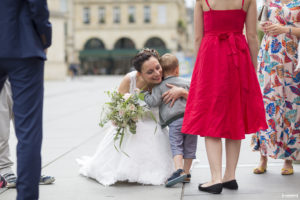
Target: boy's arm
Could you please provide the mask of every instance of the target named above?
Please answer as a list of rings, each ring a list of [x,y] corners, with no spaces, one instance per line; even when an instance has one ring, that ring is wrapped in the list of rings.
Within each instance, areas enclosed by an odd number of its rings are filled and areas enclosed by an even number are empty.
[[[152,107],[156,107],[161,105],[162,101],[162,96],[160,88],[157,86],[152,89],[152,94],[149,93],[151,92],[145,92],[144,100],[147,104],[148,106]]]

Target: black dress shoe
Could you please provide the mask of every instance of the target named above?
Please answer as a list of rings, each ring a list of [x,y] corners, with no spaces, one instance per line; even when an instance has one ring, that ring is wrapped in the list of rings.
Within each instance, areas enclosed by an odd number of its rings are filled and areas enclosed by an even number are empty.
[[[237,190],[238,189],[238,185],[236,180],[235,179],[230,181],[224,182],[222,183],[223,187],[229,189],[233,190]]]
[[[213,194],[219,194],[221,193],[223,188],[222,183],[217,183],[219,184],[215,184],[207,187],[202,187],[203,184],[199,184],[198,189],[201,191],[207,192]]]

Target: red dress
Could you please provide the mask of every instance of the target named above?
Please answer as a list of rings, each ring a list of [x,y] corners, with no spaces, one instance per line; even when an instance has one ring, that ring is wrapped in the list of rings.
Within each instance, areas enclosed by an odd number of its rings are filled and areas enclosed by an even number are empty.
[[[183,133],[203,136],[233,139],[238,140],[245,138],[245,134],[254,133],[262,129],[267,129],[264,106],[261,92],[256,74],[251,58],[248,45],[243,34],[244,25],[247,13],[243,9],[231,10],[212,10],[211,7],[209,11],[204,12],[204,34],[198,54],[195,65],[188,97],[182,130]]]

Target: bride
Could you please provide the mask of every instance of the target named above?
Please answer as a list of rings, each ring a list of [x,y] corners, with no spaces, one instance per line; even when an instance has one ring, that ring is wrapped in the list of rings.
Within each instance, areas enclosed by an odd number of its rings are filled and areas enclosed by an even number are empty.
[[[105,134],[104,138],[100,143],[96,152],[92,157],[85,157],[76,160],[80,166],[79,174],[95,179],[100,183],[106,186],[111,185],[119,181],[138,182],[136,183],[158,185],[164,184],[167,178],[172,174],[174,170],[167,129],[163,129],[151,118],[144,118],[137,123],[136,135],[130,133],[125,136],[122,145],[122,149],[128,156],[123,153],[118,152],[114,147],[114,139],[115,129],[111,124],[107,124],[103,130]],[[159,56],[156,50],[150,49],[144,49],[135,56],[133,60],[133,64],[136,70],[127,74],[123,79],[119,87],[119,92],[123,94],[128,93],[133,93],[137,89],[146,88],[150,90],[154,85],[159,84],[162,80],[162,69],[159,63]],[[187,91],[174,87],[168,93],[163,100],[169,101],[172,99],[176,99],[180,96],[185,96]],[[152,108],[151,110],[158,120],[158,108]],[[157,128],[155,133],[156,126]]]

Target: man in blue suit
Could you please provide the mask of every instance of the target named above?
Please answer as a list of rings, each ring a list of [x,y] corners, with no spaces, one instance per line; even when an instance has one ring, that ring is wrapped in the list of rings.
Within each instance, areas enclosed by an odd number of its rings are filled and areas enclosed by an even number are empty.
[[[46,50],[51,44],[51,36],[52,32],[49,20],[49,13],[46,0],[0,0],[0,85],[5,76],[10,80],[14,104],[13,109],[16,135],[18,140],[17,149],[17,200],[36,200],[39,196],[39,191],[38,187],[41,171],[41,154],[42,132],[43,94],[43,85],[44,63],[46,59]]]

